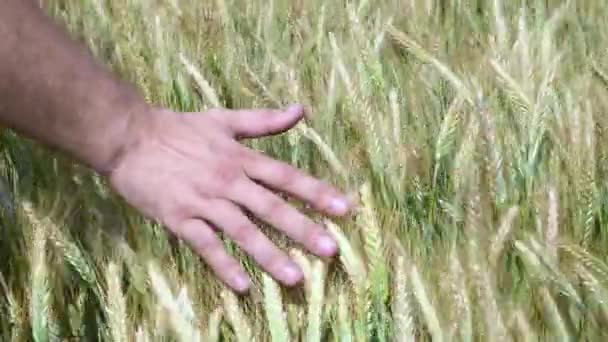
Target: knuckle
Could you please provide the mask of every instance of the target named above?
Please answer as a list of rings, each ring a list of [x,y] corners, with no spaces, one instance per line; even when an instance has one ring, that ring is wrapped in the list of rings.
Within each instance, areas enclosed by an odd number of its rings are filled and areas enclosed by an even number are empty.
[[[267,201],[262,210],[262,216],[267,219],[277,220],[281,218],[285,213],[287,211],[286,206],[282,199],[278,197],[274,197]]]
[[[281,187],[286,187],[292,184],[296,181],[297,173],[293,170],[289,168],[285,168],[277,167],[275,173],[277,178],[276,183]]]
[[[232,258],[228,256],[226,256],[224,260],[220,263],[220,272],[224,272],[225,274],[229,279],[236,275],[240,274],[242,269],[238,262]]]
[[[209,257],[212,260],[217,272],[226,276],[230,276],[239,273],[241,269],[239,263],[232,257],[227,253],[225,251],[221,251]]]
[[[267,260],[266,265],[267,269],[271,272],[281,272],[283,268],[289,261],[288,257],[283,254],[284,253],[276,252],[268,252],[269,256]]]
[[[199,253],[207,255],[212,255],[217,248],[218,247],[216,241],[210,236],[205,236],[198,239],[197,239],[195,248],[199,251]]]
[[[335,192],[333,188],[329,185],[326,183],[322,181],[318,181],[317,185],[314,188],[313,199],[316,203],[321,204],[325,204],[335,196]]]
[[[191,192],[182,191],[182,196],[176,196],[173,201],[170,201],[165,205],[161,208],[161,215],[171,220],[184,220],[190,217],[201,207],[205,200],[205,198],[191,193]]]
[[[256,234],[257,229],[252,229],[250,224],[243,223],[237,226],[234,230],[233,235],[233,239],[244,246],[248,246],[255,242]]]
[[[254,156],[251,152],[251,151],[246,148],[239,146],[235,148],[234,147],[233,154],[234,158],[244,165],[255,164],[256,160]]]
[[[315,247],[319,238],[320,237],[326,235],[324,231],[320,226],[313,222],[306,222],[305,225],[308,228],[302,231],[302,237],[305,242],[308,246]]]
[[[180,215],[168,214],[166,215],[161,216],[161,221],[163,225],[167,227],[170,231],[178,237],[183,239],[183,228],[180,228]]]
[[[185,218],[192,210],[193,204],[182,197],[178,197],[172,205],[166,207],[164,211],[168,217]]]
[[[217,186],[223,187],[231,185],[235,183],[242,175],[242,173],[238,166],[231,162],[225,163],[218,163],[221,164],[215,167],[213,175],[217,182]]]

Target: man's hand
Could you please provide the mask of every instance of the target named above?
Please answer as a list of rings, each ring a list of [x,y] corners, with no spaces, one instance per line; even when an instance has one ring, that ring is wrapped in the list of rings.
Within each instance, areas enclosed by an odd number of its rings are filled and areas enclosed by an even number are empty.
[[[248,278],[235,260],[227,255],[213,229],[220,229],[233,239],[275,278],[288,285],[297,283],[302,277],[300,270],[253,225],[241,209],[246,209],[285,233],[319,256],[334,255],[336,246],[322,228],[294,209],[268,188],[286,192],[329,214],[342,215],[349,209],[346,200],[336,190],[286,165],[245,148],[236,139],[262,136],[281,132],[296,124],[303,117],[302,107],[291,107],[288,111],[268,110],[244,111],[214,110],[203,113],[177,113],[148,106],[134,86],[118,79],[94,59],[92,55],[42,12],[37,2],[32,0],[2,0],[0,4],[0,123],[47,146],[64,152],[109,178],[113,187],[130,203],[149,217],[159,220],[178,236],[184,239],[201,255],[227,284],[239,292],[248,289]]]
[[[236,260],[227,254],[215,230],[220,230],[233,240],[270,274],[285,285],[293,285],[301,280],[302,274],[298,267],[251,222],[242,210],[246,209],[264,221],[280,230],[318,256],[331,256],[337,252],[336,244],[323,228],[295,209],[270,189],[282,191],[303,200],[318,210],[331,215],[345,215],[349,208],[347,198],[331,187],[287,165],[249,149],[238,142],[238,138],[251,138],[280,133],[295,125],[303,116],[302,106],[293,106],[285,110],[241,110],[237,111],[217,109],[201,113],[179,113],[163,110],[155,110],[134,123],[135,140],[126,149],[109,175],[113,187],[129,202],[150,217],[158,219],[173,233],[187,242],[200,254],[223,281],[235,290],[242,292],[248,289],[249,279]]]

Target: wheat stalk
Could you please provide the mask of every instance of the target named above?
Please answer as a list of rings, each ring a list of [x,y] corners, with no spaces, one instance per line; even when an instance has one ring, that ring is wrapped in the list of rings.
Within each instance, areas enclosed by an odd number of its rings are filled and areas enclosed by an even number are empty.
[[[608,292],[606,289],[596,277],[583,266],[579,264],[575,266],[576,273],[581,277],[583,284],[599,306],[602,315],[605,322],[608,322],[608,303],[606,303],[606,298],[608,298]]]
[[[193,323],[188,314],[188,309],[184,310],[180,307],[180,303],[175,299],[169,286],[163,275],[157,268],[153,262],[148,262],[148,272],[150,279],[152,289],[156,296],[162,306],[169,311],[170,315],[169,319],[176,334],[177,334],[181,341],[200,341],[201,333],[191,324]]]
[[[491,59],[490,64],[501,78],[510,91],[510,94],[513,94],[511,98],[516,98],[515,102],[519,104],[523,104],[524,111],[529,111],[533,107],[532,102],[521,85],[505,70],[499,61],[495,59]]]
[[[272,341],[290,341],[289,330],[288,331],[286,316],[283,310],[283,305],[280,290],[277,283],[267,274],[263,272],[262,278],[264,297],[264,307]]]
[[[467,288],[466,279],[466,275],[460,260],[460,257],[456,248],[452,248],[450,255],[450,265],[449,263],[450,275],[453,280],[449,282],[456,309],[455,320],[453,330],[455,331],[460,327],[460,335],[463,341],[473,341],[473,330],[472,307]]]
[[[443,77],[450,82],[455,89],[473,106],[475,103],[473,94],[460,78],[447,66],[434,57],[405,33],[399,30],[392,25],[389,25],[387,31],[390,37],[402,46],[410,51],[422,61],[432,64]]]
[[[50,275],[46,249],[49,233],[49,229],[52,229],[49,217],[41,219],[39,213],[34,208],[33,204],[26,200],[22,205],[22,210],[32,230],[31,240],[29,241],[30,257],[30,308],[29,312],[31,319],[31,324],[32,334],[34,341],[39,342],[55,341],[58,327],[54,317],[52,305],[51,292],[51,286],[49,282]]]
[[[498,230],[491,244],[490,248],[489,263],[491,267],[496,267],[498,259],[504,248],[505,243],[513,228],[513,222],[516,216],[519,212],[519,207],[515,206],[509,209],[503,218],[500,225]]]
[[[428,296],[427,291],[424,285],[417,267],[414,263],[411,267],[409,274],[409,278],[411,282],[414,295],[420,306],[428,328],[433,340],[440,342],[444,340],[443,331],[441,327],[437,313]]]
[[[360,188],[360,194],[363,205],[361,208],[361,220],[360,224],[364,242],[364,250],[368,259],[369,271],[370,276],[369,281],[373,283],[373,288],[377,290],[379,298],[384,301],[388,294],[388,276],[385,263],[386,257],[383,251],[385,247],[381,235],[381,228],[377,220],[375,206],[373,200],[371,187],[369,183],[365,183]]]
[[[224,315],[224,311],[222,307],[217,307],[211,314],[208,321],[207,336],[207,341],[212,342],[216,342],[220,340],[220,326]]]
[[[325,223],[328,230],[337,242],[340,252],[340,259],[346,270],[353,284],[357,287],[365,287],[365,280],[367,276],[367,271],[364,263],[362,259],[359,255],[353,248],[347,237],[345,236],[340,227],[326,218]]]
[[[106,280],[108,284],[107,299],[108,306],[105,308],[109,319],[109,326],[112,337],[114,341],[126,341],[127,339],[129,327],[127,322],[126,301],[121,287],[122,275],[122,268],[114,262],[110,262],[106,269]]]
[[[553,297],[549,291],[545,286],[540,287],[540,292],[546,309],[548,313],[548,317],[551,321],[560,340],[563,341],[572,341],[571,337],[565,322]]]
[[[325,291],[325,265],[322,260],[316,259],[312,262],[311,269],[311,278],[310,283],[311,288],[308,306],[307,327],[305,341],[310,342],[317,342],[321,341],[322,325],[322,313]]]
[[[257,340],[254,336],[249,321],[240,308],[237,299],[232,291],[224,289],[221,294],[225,316],[233,328],[238,342],[248,342]]]
[[[558,239],[559,229],[558,225],[559,217],[559,208],[558,197],[555,188],[551,187],[548,194],[548,200],[549,206],[548,210],[547,229],[545,235],[545,243],[547,247],[547,251],[551,260],[557,263],[557,255]]]
[[[518,333],[522,336],[523,341],[530,342],[538,341],[538,338],[532,329],[529,320],[525,316],[522,310],[518,309],[515,313],[515,317]]]
[[[504,16],[503,14],[502,5],[500,0],[494,0],[493,2],[495,25],[495,29],[498,42],[499,46],[499,51],[504,51],[506,47],[507,42],[509,38]]]
[[[290,256],[302,271],[304,276],[305,282],[304,284],[307,296],[310,297],[310,294],[312,286],[311,280],[313,276],[312,273],[312,268],[310,260],[306,257],[302,251],[296,248],[292,248],[289,252]]]
[[[404,256],[397,256],[394,269],[395,272],[393,290],[394,294],[393,305],[393,315],[396,327],[397,334],[395,340],[400,342],[415,341],[414,336],[414,329],[409,300],[409,290],[407,286],[407,267]]]
[[[456,132],[459,126],[461,119],[457,111],[462,106],[462,99],[459,96],[452,101],[447,112],[442,121],[437,137],[434,157],[437,164],[445,155],[450,154],[456,142]]]
[[[598,258],[594,256],[585,249],[577,245],[571,244],[561,244],[560,247],[565,252],[571,255],[575,258],[587,268],[598,274],[602,276],[602,282],[608,281],[608,266],[605,262]]]
[[[148,329],[144,326],[141,326],[141,325],[137,327],[134,338],[135,342],[149,342],[150,340],[150,338],[147,332]]]
[[[349,313],[349,303],[347,294],[342,291],[340,291],[338,295],[338,334],[340,341],[349,342],[353,342],[352,329],[352,325]]]
[[[498,305],[495,290],[495,279],[492,279],[488,268],[487,262],[481,259],[485,256],[480,252],[477,238],[472,238],[468,245],[468,249],[469,255],[468,260],[472,275],[473,282],[479,296],[482,310],[489,336],[494,336],[499,339],[503,339],[507,338],[507,333],[502,314]]]
[[[208,82],[194,65],[194,64],[187,59],[183,53],[179,53],[179,57],[181,61],[189,75],[193,78],[211,105],[217,108],[222,107],[221,103],[216,93]]]
[[[48,266],[46,260],[46,251],[47,229],[39,224],[32,224],[33,234],[30,248],[31,252],[31,275],[30,280],[31,292],[30,313],[33,339],[37,342],[46,342],[50,340],[49,327],[49,315],[51,302],[48,275]],[[28,216],[32,215],[31,205],[27,205],[25,209]]]

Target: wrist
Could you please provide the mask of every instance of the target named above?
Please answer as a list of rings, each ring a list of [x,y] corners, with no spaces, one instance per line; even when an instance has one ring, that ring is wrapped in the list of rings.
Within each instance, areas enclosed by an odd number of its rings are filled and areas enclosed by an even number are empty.
[[[94,148],[88,154],[85,161],[97,172],[103,176],[109,176],[112,172],[120,163],[124,156],[138,144],[145,130],[144,126],[147,115],[154,109],[148,105],[136,94],[125,99],[124,97],[116,100],[111,103],[109,108],[103,109],[106,113],[110,112],[112,119],[102,131],[100,136],[96,136],[97,144],[93,144]]]

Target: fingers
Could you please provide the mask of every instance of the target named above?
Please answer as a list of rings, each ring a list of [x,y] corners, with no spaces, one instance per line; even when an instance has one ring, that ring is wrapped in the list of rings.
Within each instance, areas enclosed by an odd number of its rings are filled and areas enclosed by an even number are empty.
[[[248,276],[238,262],[226,252],[221,241],[216,235],[212,228],[202,221],[197,219],[189,219],[184,221],[174,230],[178,236],[184,240],[200,255],[204,258],[207,263],[224,283],[238,292],[243,293],[247,291],[250,285],[250,281]]]
[[[327,232],[320,226],[291,206],[278,196],[261,186],[249,181],[244,181],[234,187],[232,193],[228,194],[229,199],[247,208],[261,219],[273,226],[283,231],[287,236],[303,245],[307,249],[319,256],[333,256],[337,251],[337,246],[335,242]]]
[[[230,131],[238,138],[252,138],[283,133],[294,126],[304,116],[304,108],[300,105],[293,105],[284,110],[265,109],[247,110],[222,111],[220,116],[216,118],[227,126]]]
[[[252,151],[253,157],[250,162],[244,165],[245,171],[250,178],[257,180],[274,189],[286,192],[308,203],[317,210],[332,215],[340,216],[344,215],[348,212],[350,205],[349,200],[335,189],[327,184],[289,165],[282,162]]]
[[[213,200],[205,203],[204,215],[209,221],[227,234],[232,239],[261,266],[264,270],[270,274],[276,279],[288,286],[294,285],[302,280],[303,274],[297,265],[291,261],[287,254],[283,252],[267,238],[265,234],[245,216],[241,209],[232,203],[227,201],[219,200]]]

